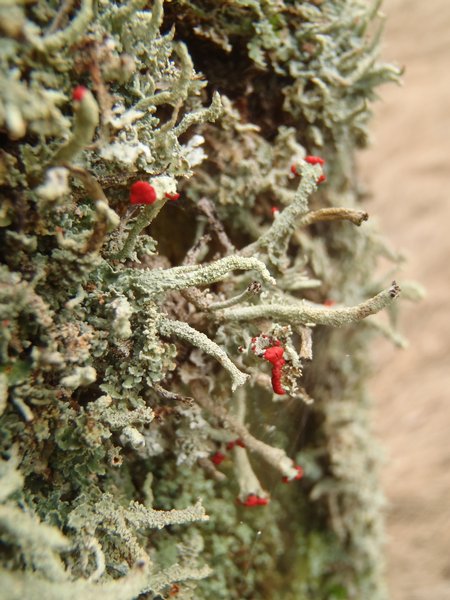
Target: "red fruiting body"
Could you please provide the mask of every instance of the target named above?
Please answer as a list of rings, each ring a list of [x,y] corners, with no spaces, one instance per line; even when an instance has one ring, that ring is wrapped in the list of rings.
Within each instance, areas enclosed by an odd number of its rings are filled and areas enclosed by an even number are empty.
[[[273,392],[278,395],[282,395],[287,394],[283,387],[281,383],[282,369],[280,365],[274,365],[271,376],[271,380]]]
[[[225,459],[226,458],[224,454],[218,451],[219,452],[215,452],[210,459],[216,466],[220,465]]]
[[[275,345],[267,348],[262,356],[273,365],[272,370],[271,380],[274,393],[278,395],[283,395],[286,393],[281,383],[282,372],[282,368],[286,362],[284,358],[283,359],[284,349],[279,345]]]
[[[335,301],[330,299],[326,299],[323,303],[323,305],[327,307],[331,307],[335,305]]]
[[[322,176],[321,174],[317,180],[317,184],[319,185],[324,182],[326,181],[326,177],[323,173]]]
[[[304,160],[308,163],[313,165],[318,164],[323,165],[325,162],[326,161],[322,158],[318,156],[308,155],[310,156],[306,156]]]
[[[298,174],[297,169],[295,164],[292,164],[290,168],[291,173],[295,175],[296,177]]]
[[[279,213],[279,208],[275,206],[272,206],[271,209],[272,214],[275,214]]]
[[[249,494],[246,499],[247,500],[242,501],[238,498],[238,502],[244,506],[250,507],[266,505],[270,502],[268,498],[259,497],[258,495],[254,494]]]
[[[296,480],[300,480],[303,477],[304,473],[303,469],[301,466],[297,465],[295,467],[297,471],[297,474],[294,479]]]
[[[130,203],[134,205],[150,205],[154,203],[156,199],[156,192],[153,186],[147,182],[143,181],[136,181],[130,188]]]
[[[285,363],[284,357],[283,359],[284,349],[280,346],[276,345],[269,347],[265,350],[263,355],[264,359],[270,362],[274,365],[279,365],[283,366]]]
[[[166,192],[165,195],[166,198],[170,200],[175,201],[179,199],[180,195],[179,193],[174,193]]]
[[[250,507],[255,506],[258,504],[258,496],[255,494],[249,494],[246,500],[241,503],[245,506],[246,506]]]
[[[240,446],[238,447],[244,448],[246,447],[245,443],[240,439],[236,439],[227,443],[226,448],[227,450],[231,450],[236,446]]]
[[[81,85],[78,85],[73,89],[72,93],[72,97],[73,101],[77,101],[78,102],[82,101],[83,98],[86,92],[88,91],[87,88]]]
[[[283,483],[290,483],[291,481],[300,480],[303,476],[304,472],[301,466],[295,465],[294,466],[297,471],[297,473],[293,478],[289,478],[286,476],[282,478]]]

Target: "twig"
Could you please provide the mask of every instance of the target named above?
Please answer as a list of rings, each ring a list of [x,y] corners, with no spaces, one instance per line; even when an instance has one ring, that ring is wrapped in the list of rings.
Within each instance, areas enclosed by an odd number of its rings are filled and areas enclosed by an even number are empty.
[[[71,11],[74,5],[75,0],[64,0],[57,13],[53,21],[48,30],[48,35],[53,33],[59,29],[60,29],[64,20],[68,15]]]
[[[358,226],[368,219],[368,212],[340,207],[339,208],[333,207],[331,208],[324,208],[314,211],[312,211],[305,215],[299,222],[300,227],[323,221],[347,220]]]
[[[207,198],[203,197],[198,201],[197,206],[206,216],[208,220],[209,225],[216,235],[218,240],[221,244],[224,249],[227,253],[231,253],[235,250],[233,245],[229,239],[220,220],[217,218],[213,204]]]

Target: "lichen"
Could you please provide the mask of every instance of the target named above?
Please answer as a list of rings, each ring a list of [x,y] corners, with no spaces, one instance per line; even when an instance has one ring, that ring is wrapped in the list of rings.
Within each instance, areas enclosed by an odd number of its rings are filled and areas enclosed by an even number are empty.
[[[355,149],[367,142],[367,124],[376,85],[398,79],[399,70],[378,61],[378,2],[342,1],[233,0],[223,5],[209,0],[40,2],[1,2],[0,123],[5,144],[0,156],[0,497],[1,575],[3,598],[198,598],[231,600],[245,598],[384,598],[381,555],[380,496],[376,480],[376,451],[370,439],[364,386],[371,335],[378,331],[399,344],[394,307],[401,288],[395,283],[372,278],[378,256],[388,252],[361,205],[354,165]],[[130,200],[130,188],[137,182],[153,190],[145,205]],[[268,348],[277,348],[278,364],[263,359]],[[410,284],[407,296],[421,296]]]

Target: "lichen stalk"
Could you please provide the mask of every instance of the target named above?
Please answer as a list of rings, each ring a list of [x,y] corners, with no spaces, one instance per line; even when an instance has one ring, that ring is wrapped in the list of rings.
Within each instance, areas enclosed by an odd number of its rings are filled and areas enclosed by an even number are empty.
[[[279,304],[259,304],[253,306],[225,309],[221,318],[231,321],[236,321],[262,319],[274,319],[278,321],[300,325],[309,323],[334,327],[340,327],[354,323],[378,312],[390,305],[400,293],[400,287],[394,281],[392,286],[373,297],[353,307],[337,308],[317,307],[304,303],[291,306]]]

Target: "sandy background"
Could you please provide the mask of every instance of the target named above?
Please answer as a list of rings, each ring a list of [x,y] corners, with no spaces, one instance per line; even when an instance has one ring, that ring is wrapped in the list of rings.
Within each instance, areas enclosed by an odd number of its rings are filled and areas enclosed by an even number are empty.
[[[386,449],[387,459],[383,472],[383,484],[388,500],[388,576],[392,600],[450,600],[450,214],[450,0],[385,0],[382,11],[387,15],[383,56],[406,68],[403,87],[386,86],[379,91],[382,100],[375,105],[375,118],[372,124],[375,144],[361,156],[361,170],[365,181],[374,194],[368,205],[369,212],[379,220],[381,228],[394,247],[407,255],[408,263],[398,275],[398,280],[415,278],[427,288],[427,299],[419,305],[405,304],[401,321],[402,331],[409,339],[410,347],[403,351],[392,348],[388,342],[382,340],[376,349],[378,373],[372,382],[372,392],[376,400],[375,415],[376,431]]]

